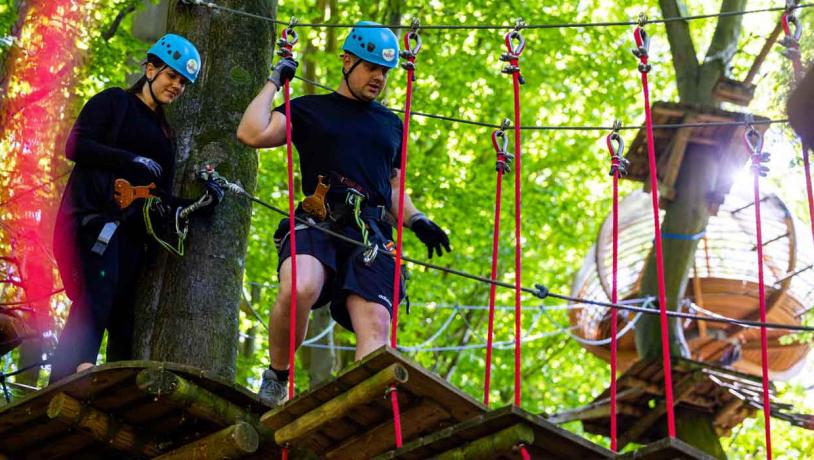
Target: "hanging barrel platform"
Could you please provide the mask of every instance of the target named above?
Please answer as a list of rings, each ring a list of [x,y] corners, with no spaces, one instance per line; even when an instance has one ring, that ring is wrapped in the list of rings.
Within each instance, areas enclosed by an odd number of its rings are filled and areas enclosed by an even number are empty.
[[[375,460],[421,460],[431,458],[442,460],[447,459],[487,460],[518,459],[517,447],[522,444],[534,459],[572,459],[576,460],[614,458],[614,453],[561,428],[539,416],[531,414],[515,406],[507,406],[472,418],[464,422],[408,443],[401,449],[388,452],[375,458]]]

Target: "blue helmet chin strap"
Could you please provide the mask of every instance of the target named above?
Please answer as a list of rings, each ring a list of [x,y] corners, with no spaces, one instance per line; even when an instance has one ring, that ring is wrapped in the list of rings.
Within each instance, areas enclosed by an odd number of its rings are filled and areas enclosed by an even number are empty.
[[[356,100],[366,102],[356,94],[352,89],[349,80],[349,76],[352,72],[363,60],[358,57],[355,58],[357,59],[347,71],[342,70],[344,80],[348,89],[351,94]]]
[[[155,95],[153,91],[152,84],[158,77],[168,66],[165,64],[159,68],[153,79],[147,78],[147,82],[149,91],[152,98],[158,105],[165,105],[165,103],[161,102]],[[146,73],[145,76],[146,78]]]

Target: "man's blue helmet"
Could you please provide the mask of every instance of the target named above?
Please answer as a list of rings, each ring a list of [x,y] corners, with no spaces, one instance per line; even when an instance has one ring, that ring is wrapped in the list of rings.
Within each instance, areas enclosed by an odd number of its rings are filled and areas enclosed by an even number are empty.
[[[187,79],[192,83],[196,82],[201,66],[201,58],[199,53],[195,46],[187,39],[178,35],[172,34],[167,34],[158,40],[148,51],[147,55],[153,55],[159,58],[171,68]]]
[[[351,30],[344,42],[342,49],[366,61],[388,68],[393,68],[397,66],[399,57],[399,47],[397,38],[393,32],[388,28],[378,23],[367,21],[359,21]]]

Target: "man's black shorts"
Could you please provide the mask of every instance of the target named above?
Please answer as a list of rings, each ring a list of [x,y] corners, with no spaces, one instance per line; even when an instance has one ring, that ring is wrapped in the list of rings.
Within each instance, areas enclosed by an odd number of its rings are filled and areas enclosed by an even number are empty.
[[[296,232],[296,253],[314,256],[325,266],[328,276],[317,301],[312,309],[330,305],[331,314],[335,321],[347,329],[353,331],[351,320],[345,303],[349,294],[355,294],[368,301],[382,305],[392,317],[392,301],[395,262],[393,258],[381,252],[369,267],[362,261],[362,247],[340,240],[317,229],[298,224]],[[279,250],[278,274],[283,261],[290,257],[289,219],[285,218],[281,221],[275,234],[275,241],[280,241]],[[361,233],[356,226],[351,224],[338,227],[332,225],[331,230],[361,242]],[[404,277],[401,279],[399,301],[403,299],[405,294]],[[383,229],[388,235],[391,231]]]

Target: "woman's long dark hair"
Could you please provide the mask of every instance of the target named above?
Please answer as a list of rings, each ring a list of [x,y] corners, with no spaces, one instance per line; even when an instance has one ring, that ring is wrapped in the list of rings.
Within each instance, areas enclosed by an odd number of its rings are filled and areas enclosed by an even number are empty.
[[[161,127],[167,137],[174,141],[175,136],[175,132],[168,121],[163,105],[159,104],[156,110]],[[148,84],[148,80],[145,72],[133,85],[126,89],[126,92],[137,96],[143,89],[144,85]],[[161,59],[154,55],[149,54],[144,64],[149,63],[159,69],[167,66]]]

